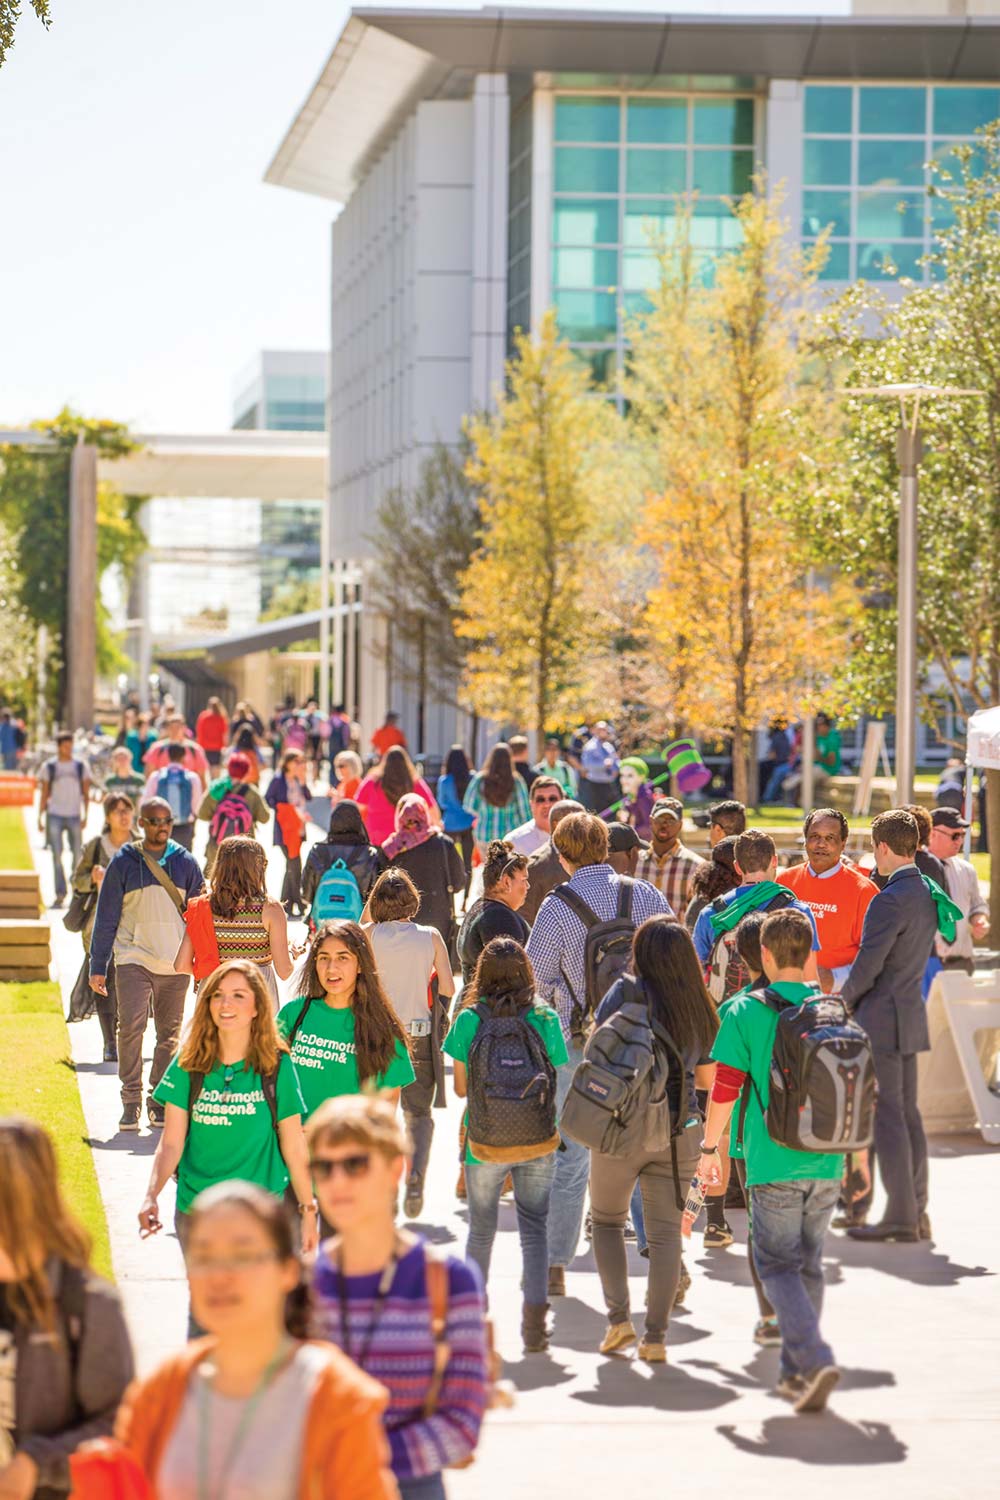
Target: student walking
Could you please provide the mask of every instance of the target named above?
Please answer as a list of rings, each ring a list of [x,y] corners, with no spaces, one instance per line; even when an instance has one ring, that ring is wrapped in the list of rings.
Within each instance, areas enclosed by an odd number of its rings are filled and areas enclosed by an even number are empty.
[[[361,808],[373,844],[380,846],[394,833],[396,807],[401,798],[415,792],[428,806],[431,822],[436,824],[440,822],[440,814],[430,788],[424,779],[418,776],[404,745],[394,744],[386,750],[383,760],[364,777],[356,793],[356,799]]]
[[[402,797],[396,807],[396,830],[382,845],[382,851],[390,865],[405,871],[421,896],[418,920],[436,928],[451,949],[456,938],[454,904],[455,893],[463,888],[465,868],[457,848],[449,836],[430,826],[428,805],[415,793]]]
[[[134,804],[128,796],[112,792],[105,797],[103,805],[105,822],[101,833],[87,842],[72,876],[73,897],[64,922],[70,929],[81,932],[85,952],[82,970],[73,992],[70,1020],[84,1020],[96,1009],[102,1034],[104,1062],[118,1062],[117,1040],[118,1009],[113,956],[110,961],[106,978],[106,994],[98,995],[89,985],[90,951],[99,892],[107,867],[118,851],[133,840]]]
[[[209,786],[197,808],[197,819],[208,822],[208,840],[205,859],[206,877],[212,874],[218,848],[223,840],[235,836],[256,837],[256,826],[269,822],[270,813],[260,793],[250,780],[251,768],[250,758],[242,752],[234,752],[229,759],[226,771]]]
[[[189,1500],[193,1496],[257,1495],[273,1500],[308,1500],[337,1495],[356,1500],[396,1500],[381,1419],[386,1393],[331,1345],[308,1341],[308,1314],[294,1238],[281,1201],[250,1182],[224,1182],[202,1194],[191,1210],[186,1258],[193,1316],[209,1336],[190,1343],[129,1392],[118,1419],[117,1435],[138,1462],[159,1500]]]
[[[137,717],[134,727],[128,729],[125,734],[123,744],[130,750],[134,772],[145,775],[145,757],[156,742],[156,736],[152,728],[151,717],[148,712],[140,712]]]
[[[424,1185],[434,1130],[432,1104],[445,1102],[445,1084],[441,1045],[442,1028],[455,987],[445,939],[436,927],[419,924],[420,896],[411,878],[401,869],[389,869],[377,881],[368,906],[372,923],[369,935],[380,979],[407,1036],[415,1079],[401,1091],[403,1112],[413,1145],[411,1166],[406,1185],[404,1211],[410,1219],[422,1212]]]
[[[190,852],[192,848],[196,813],[204,794],[204,786],[201,777],[184,764],[186,751],[183,744],[171,741],[166,746],[166,764],[160,769],[154,769],[148,778],[144,792],[144,800],[156,797],[163,799],[170,806],[173,818],[172,835],[177,843]]]
[[[608,1312],[609,1326],[599,1349],[606,1354],[620,1353],[637,1341],[630,1311],[624,1225],[637,1181],[641,1191],[649,1273],[644,1335],[637,1348],[640,1359],[650,1363],[665,1363],[668,1320],[678,1289],[681,1270],[681,1222],[686,1188],[697,1168],[702,1124],[694,1089],[710,1087],[715,1073],[709,1055],[719,1026],[688,932],[671,918],[660,915],[640,924],[633,939],[633,975],[616,981],[597,1010],[595,1039],[605,1036],[606,1024],[626,1006],[649,1022],[655,1042],[658,1027],[670,1037],[662,1056],[668,1067],[664,1108],[652,1101],[626,1142],[615,1153],[591,1150],[590,1186],[594,1253]],[[669,1144],[662,1141],[664,1125]]]
[[[159,1193],[176,1170],[177,1176],[175,1227],[182,1249],[187,1250],[192,1205],[201,1192],[215,1184],[237,1179],[255,1184],[280,1199],[291,1181],[301,1214],[303,1250],[308,1251],[317,1244],[316,1215],[302,1126],[303,1102],[288,1048],[276,1031],[269,993],[256,966],[244,960],[222,964],[200,987],[195,1010],[180,1049],[155,1090],[154,1097],[165,1111],[165,1121],[139,1217],[140,1232],[153,1235],[161,1228],[158,1209]]]
[[[281,900],[287,915],[293,918],[305,917],[302,888],[302,867],[301,854],[307,820],[307,806],[312,794],[305,782],[305,760],[300,751],[291,751],[282,757],[280,773],[272,777],[265,794],[265,801],[275,812],[274,844],[285,854],[286,866],[281,893]]]
[[[175,973],[174,958],[184,933],[183,911],[186,901],[202,892],[202,873],[192,856],[170,838],[172,816],[168,804],[156,798],[142,804],[139,820],[142,840],[124,845],[111,860],[100,886],[91,943],[90,986],[100,996],[108,996],[108,966],[114,957],[118,1010],[118,1055],[123,1110],[118,1130],[137,1131],[142,1107],[142,1043],[151,1009],[156,1031],[156,1044],[149,1078],[148,1119],[153,1128],[163,1127],[163,1109],[152,1096],[176,1048],[189,977]]]
[[[310,848],[303,874],[303,897],[310,907],[310,924],[314,929],[333,917],[334,898],[349,919],[360,918],[376,880],[387,865],[385,854],[371,843],[359,803],[346,799],[333,805],[326,839]],[[345,880],[353,880],[356,892],[344,888]]]
[[[104,779],[104,793],[119,792],[129,797],[136,806],[143,796],[145,788],[145,778],[135,771],[131,754],[124,744],[112,750],[109,757],[110,772]]]
[[[501,1194],[508,1172],[512,1179],[523,1266],[522,1341],[526,1352],[543,1352],[548,1346],[548,1215],[559,1137],[556,1125],[556,1070],[567,1062],[567,1052],[558,1016],[552,1008],[537,1000],[531,963],[521,946],[510,938],[495,938],[482,951],[466,1002],[455,1018],[443,1048],[454,1059],[454,1085],[457,1095],[468,1099],[465,1169],[469,1214],[467,1257],[478,1265],[487,1284]]]
[[[400,1090],[415,1079],[407,1038],[380,980],[368,935],[356,922],[346,921],[323,924],[312,939],[302,972],[299,996],[280,1010],[277,1027],[290,1046],[299,1077],[307,1118],[328,1098],[357,1093],[364,1084],[388,1091],[393,1104],[398,1103]]]
[[[82,828],[87,816],[90,781],[84,762],[73,756],[73,735],[65,730],[56,736],[57,754],[43,763],[38,781],[40,796],[38,818],[38,829],[45,832],[47,843],[52,853],[55,885],[54,908],[60,908],[66,900],[67,886],[62,857],[64,839],[68,842],[73,866],[79,861],[82,842]]]
[[[683,916],[685,925],[693,934],[698,918],[704,910],[720,897],[736,889],[740,883],[740,876],[736,868],[735,857],[736,836],[726,836],[712,847],[709,860],[703,863],[691,877],[689,902]]]
[[[472,776],[463,799],[463,808],[475,817],[474,838],[480,856],[484,857],[491,842],[505,838],[512,830],[530,819],[530,806],[527,787],[515,770],[509,746],[501,741],[491,749],[481,771]]]
[[[477,1269],[463,1260],[436,1252],[412,1234],[396,1229],[393,1210],[411,1146],[394,1110],[383,1100],[357,1096],[327,1101],[310,1120],[307,1132],[311,1166],[323,1218],[333,1226],[337,1238],[323,1241],[312,1272],[313,1332],[339,1347],[390,1392],[384,1420],[401,1500],[445,1500],[444,1467],[466,1465],[475,1451],[488,1398],[489,1376],[482,1287]]]
[[[132,1350],[118,1292],[90,1268],[91,1237],[69,1211],[60,1191],[55,1154],[48,1134],[33,1120],[11,1116],[0,1121],[0,1491],[7,1500],[54,1500],[71,1492],[69,1459],[83,1444],[111,1434],[117,1407],[133,1375]]]
[[[470,983],[482,951],[493,938],[507,936],[523,946],[527,943],[530,928],[518,913],[526,897],[528,885],[527,872],[528,858],[516,852],[508,841],[494,840],[488,847],[483,867],[483,897],[470,908],[459,934],[457,946],[464,984]]]
[[[199,713],[195,725],[195,740],[204,752],[209,767],[214,769],[221,765],[223,750],[229,738],[229,723],[220,699],[215,695],[208,699],[205,709]]]
[[[443,774],[439,778],[435,789],[437,801],[441,811],[444,831],[460,849],[466,872],[463,900],[463,906],[467,903],[472,876],[472,860],[474,845],[473,830],[475,816],[464,808],[463,802],[472,774],[468,758],[463,748],[456,744],[449,750]]]

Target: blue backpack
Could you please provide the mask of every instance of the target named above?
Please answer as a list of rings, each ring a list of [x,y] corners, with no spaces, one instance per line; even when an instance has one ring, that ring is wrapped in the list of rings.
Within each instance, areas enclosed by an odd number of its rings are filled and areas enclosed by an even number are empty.
[[[311,922],[316,927],[327,921],[347,920],[358,921],[362,915],[363,905],[360,889],[354,876],[342,858],[337,858],[323,875],[317,887],[311,910]]]
[[[191,783],[179,764],[172,764],[161,773],[156,784],[157,795],[168,802],[175,823],[186,823],[192,819],[192,802]]]

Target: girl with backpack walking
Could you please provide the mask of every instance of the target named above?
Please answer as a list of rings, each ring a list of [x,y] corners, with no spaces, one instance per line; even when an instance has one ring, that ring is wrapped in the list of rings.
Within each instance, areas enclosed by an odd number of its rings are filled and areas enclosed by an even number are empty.
[[[198,806],[197,819],[209,822],[208,839],[204,866],[206,877],[211,876],[219,845],[225,839],[237,836],[255,837],[255,826],[269,821],[268,808],[256,787],[250,781],[251,764],[249,756],[240,751],[230,755],[226,772],[211,784]]]
[[[671,1144],[665,1149],[651,1149],[649,1143],[656,1101],[643,1118],[636,1138],[625,1143],[622,1154],[591,1150],[590,1186],[594,1253],[608,1312],[608,1327],[599,1349],[602,1354],[621,1354],[637,1341],[630,1313],[625,1228],[629,1202],[638,1179],[650,1260],[645,1332],[638,1349],[639,1358],[649,1363],[665,1363],[668,1317],[678,1289],[681,1266],[681,1219],[686,1191],[698,1165],[702,1123],[694,1088],[710,1088],[715,1071],[709,1056],[719,1025],[689,933],[671,917],[653,916],[638,926],[633,943],[633,974],[617,980],[600,1004],[590,1045],[626,1004],[640,1008],[653,1030],[666,1032],[672,1045],[663,1049],[669,1066],[662,1124]]]
[[[172,1174],[177,1173],[175,1229],[183,1250],[187,1250],[193,1202],[204,1189],[232,1179],[253,1183],[280,1199],[291,1181],[301,1217],[303,1251],[309,1252],[317,1244],[317,1217],[302,1126],[303,1099],[287,1045],[277,1032],[269,992],[257,966],[243,959],[222,964],[200,986],[193,1015],[177,1056],[172,1060],[154,1092],[154,1100],[165,1108],[165,1121],[139,1217],[140,1233],[146,1237],[161,1230],[157,1198]]]
[[[272,777],[265,794],[265,801],[275,812],[274,843],[285,854],[286,868],[281,893],[281,901],[288,916],[294,918],[305,917],[302,889],[302,865],[301,854],[307,820],[307,806],[312,794],[305,782],[305,759],[298,750],[283,755],[280,773]]]
[[[265,849],[252,837],[229,837],[221,845],[208,892],[189,901],[184,912],[186,932],[174,961],[175,972],[192,974],[197,982],[205,980],[224,962],[242,960],[255,964],[268,989],[274,1012],[278,1007],[277,977],[289,979],[293,970],[293,955],[289,948],[287,921],[282,905],[269,896],[266,889],[267,858]]]
[[[395,830],[395,811],[401,797],[415,792],[427,805],[431,822],[440,824],[440,814],[432,792],[424,779],[418,776],[406,749],[401,745],[394,745],[387,750],[382,761],[365,776],[356,792],[356,800],[360,806],[373,843],[381,846]]]
[[[360,1092],[364,1085],[386,1091],[394,1107],[398,1102],[400,1089],[413,1082],[415,1076],[410,1057],[408,1039],[382,985],[368,935],[355,921],[323,923],[312,939],[302,971],[298,997],[282,1008],[277,1018],[278,1028],[290,1049],[298,1072],[307,1118],[328,1098]]]
[[[335,867],[338,876],[349,875],[357,886],[357,896],[350,911],[344,910],[345,919],[359,918],[377,879],[386,866],[386,856],[372,844],[358,803],[346,798],[332,807],[328,834],[324,841],[311,847],[303,873],[303,896],[310,906],[310,924],[314,929],[331,918],[332,913],[327,911],[328,901],[321,895],[328,872]]]
[[[55,1154],[49,1137],[39,1124],[22,1117],[0,1119],[0,1472],[0,1494],[13,1500],[57,1500],[71,1491],[69,1459],[83,1443],[111,1434],[117,1407],[133,1375],[132,1349],[117,1291],[90,1269],[91,1238],[68,1210],[60,1192]]]
[[[512,1178],[523,1264],[522,1340],[525,1352],[542,1352],[548,1347],[547,1312],[548,1256],[547,1219],[559,1137],[556,1125],[556,1069],[568,1059],[560,1021],[554,1010],[536,999],[532,966],[521,945],[508,937],[489,941],[479,959],[469,993],[445,1040],[444,1051],[454,1059],[454,1092],[468,1100],[464,1169],[470,1220],[466,1256],[477,1264],[487,1282],[501,1194],[508,1172]]]
[[[454,895],[464,885],[465,869],[459,852],[451,838],[431,826],[427,805],[414,793],[400,799],[395,812],[395,831],[382,845],[383,852],[390,864],[406,872],[419,893],[420,903],[417,920],[435,927],[447,944],[450,951],[454,951],[455,931]]]
[[[406,871],[390,868],[377,881],[368,906],[373,924],[369,934],[381,982],[407,1034],[416,1079],[402,1090],[402,1107],[413,1145],[412,1157],[403,1209],[408,1218],[417,1218],[423,1209],[424,1183],[434,1130],[432,1103],[446,1104],[441,1035],[454,989],[454,979],[446,943],[437,928],[418,924],[420,896]]]
[[[488,1399],[490,1374],[481,1279],[475,1266],[432,1250],[415,1235],[395,1228],[394,1207],[411,1146],[394,1110],[384,1100],[355,1096],[327,1101],[310,1120],[307,1132],[311,1164],[323,1218],[334,1226],[336,1237],[322,1242],[312,1272],[313,1332],[341,1349],[390,1392],[384,1421],[392,1455],[392,1466],[402,1500],[444,1500],[443,1467],[467,1465],[475,1450]]]
[[[129,1391],[118,1418],[117,1436],[160,1500],[188,1500],[192,1497],[268,1496],[268,1500],[303,1500],[339,1496],[353,1500],[393,1500],[396,1494],[381,1419],[386,1394],[337,1349],[308,1338],[308,1303],[289,1219],[280,1201],[249,1182],[225,1182],[202,1193],[191,1209],[187,1266],[194,1316],[211,1336],[191,1342]]]
[[[441,810],[444,830],[460,849],[466,874],[463,898],[463,908],[467,903],[472,878],[474,841],[473,830],[476,816],[464,809],[463,800],[472,775],[468,758],[462,746],[455,744],[449,750],[443,773],[439,778],[435,790],[438,803]]]
[[[481,771],[472,776],[463,798],[463,808],[475,817],[474,838],[480,857],[484,859],[491,841],[502,840],[514,829],[532,820],[528,791],[525,781],[515,770],[509,746],[504,742],[500,742],[490,750]]]

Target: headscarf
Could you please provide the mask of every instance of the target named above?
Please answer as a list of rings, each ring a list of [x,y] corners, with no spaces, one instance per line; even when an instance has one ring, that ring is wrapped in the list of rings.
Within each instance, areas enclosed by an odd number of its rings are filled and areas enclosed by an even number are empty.
[[[346,798],[334,803],[332,809],[326,842],[358,846],[367,846],[371,843],[361,808],[357,802]]]
[[[382,850],[390,860],[403,851],[417,847],[427,841],[432,835],[427,804],[417,793],[409,793],[400,798],[395,810],[395,832],[382,842]]]

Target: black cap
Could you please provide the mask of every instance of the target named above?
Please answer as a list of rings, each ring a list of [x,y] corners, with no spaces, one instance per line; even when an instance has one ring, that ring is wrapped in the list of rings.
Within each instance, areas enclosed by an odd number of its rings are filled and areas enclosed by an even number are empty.
[[[940,807],[933,810],[931,816],[933,827],[944,827],[954,830],[964,830],[972,826],[960,813],[957,809],[950,807]]]
[[[609,827],[609,852],[616,853],[630,852],[632,849],[644,847],[634,828],[627,824],[615,823]]]

